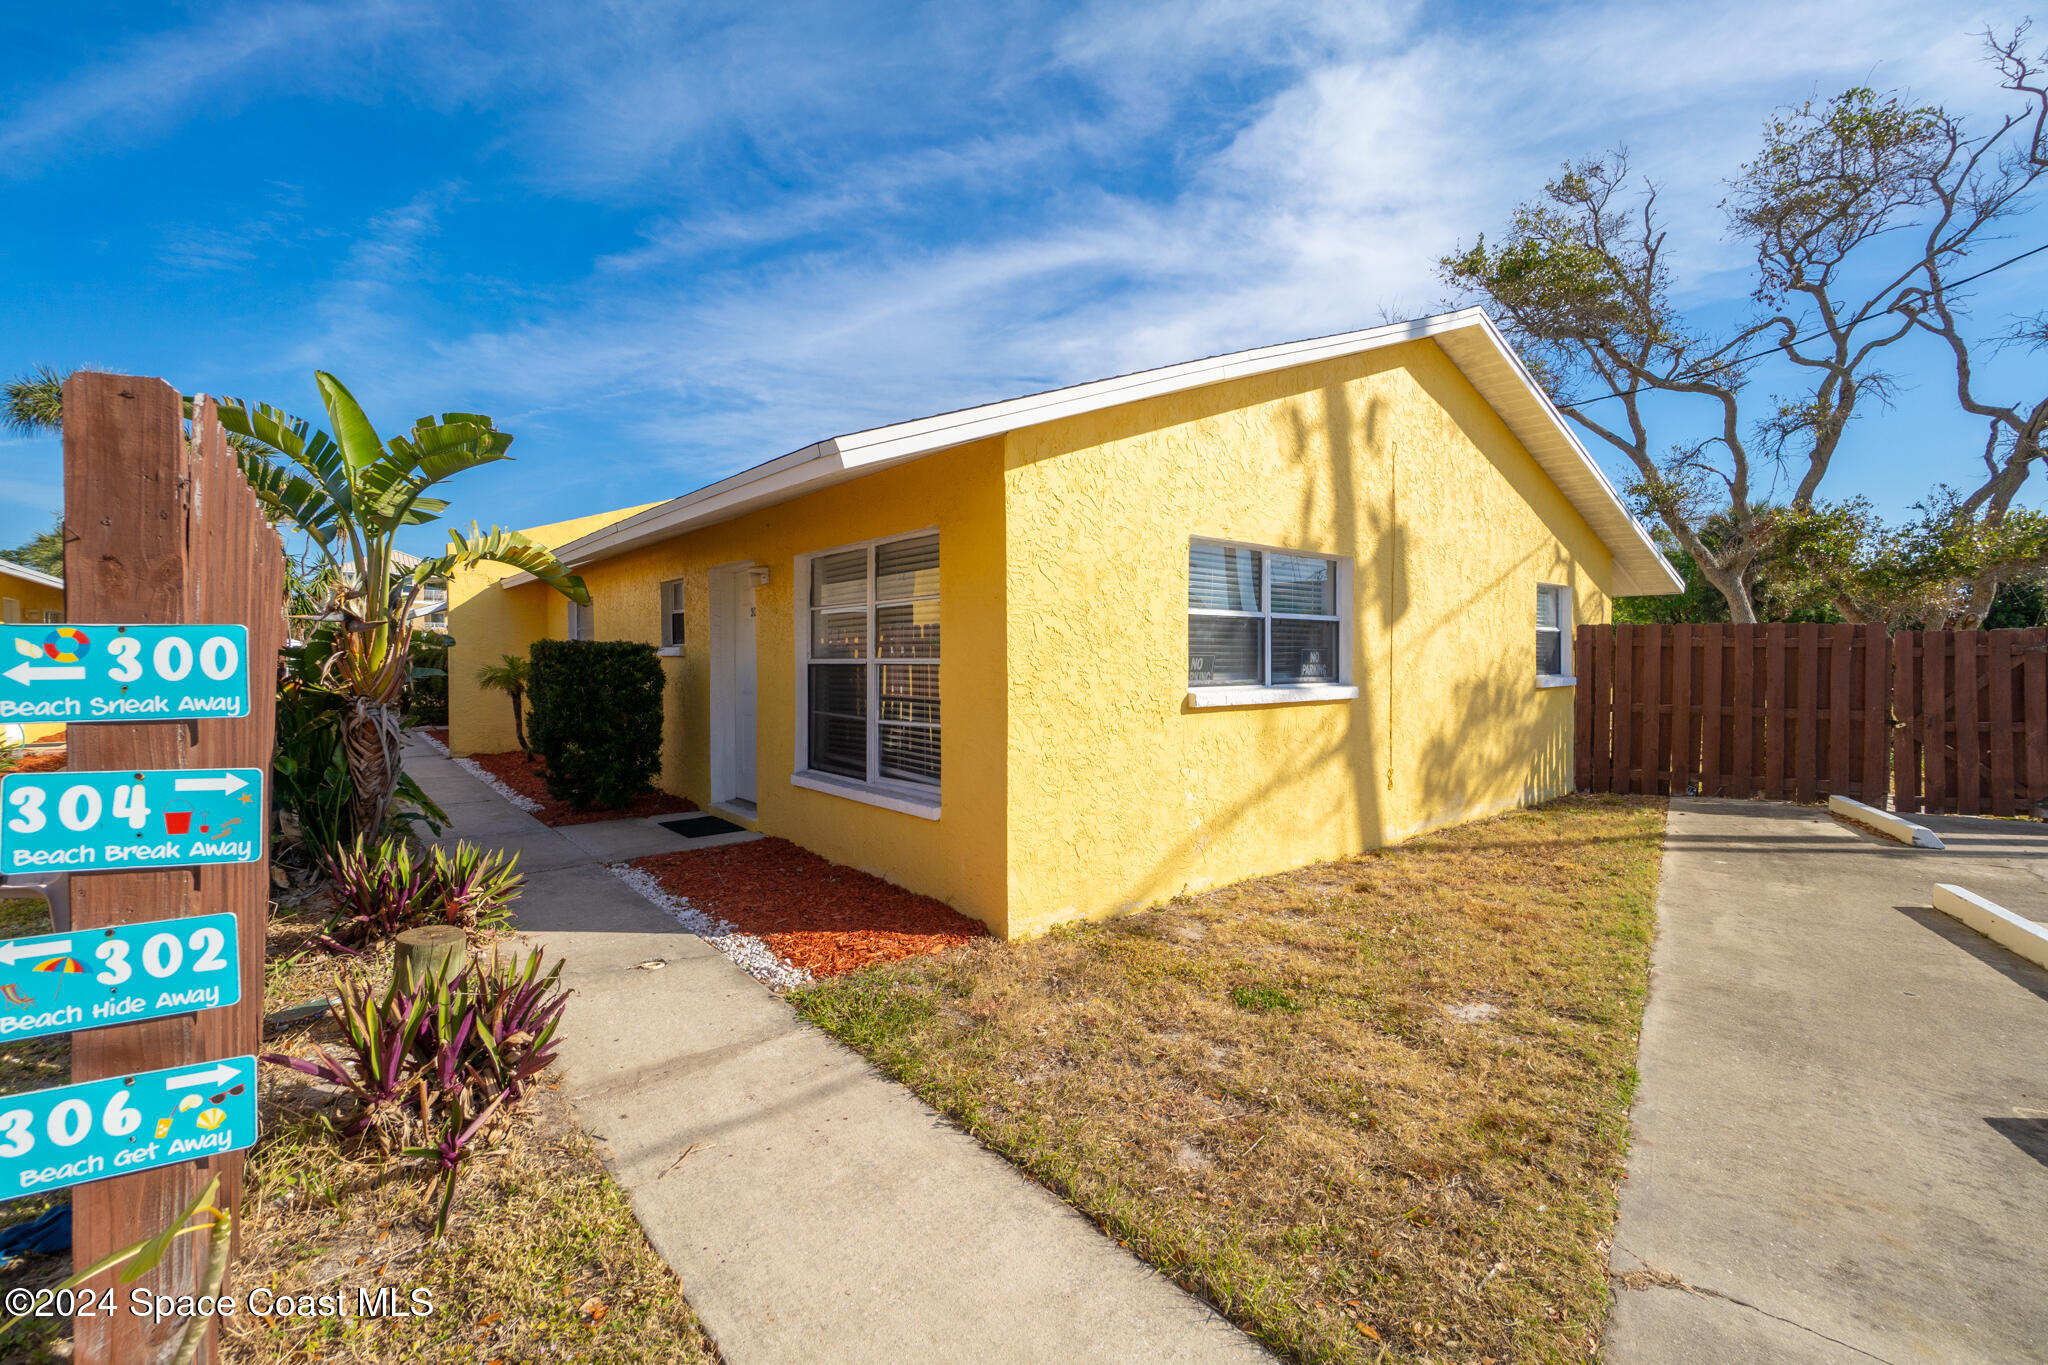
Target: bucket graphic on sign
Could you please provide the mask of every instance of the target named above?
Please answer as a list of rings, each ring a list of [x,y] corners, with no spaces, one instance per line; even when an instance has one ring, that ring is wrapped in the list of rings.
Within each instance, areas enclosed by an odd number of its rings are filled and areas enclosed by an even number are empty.
[[[164,816],[167,832],[173,835],[183,835],[189,833],[191,824],[192,812],[166,812]]]

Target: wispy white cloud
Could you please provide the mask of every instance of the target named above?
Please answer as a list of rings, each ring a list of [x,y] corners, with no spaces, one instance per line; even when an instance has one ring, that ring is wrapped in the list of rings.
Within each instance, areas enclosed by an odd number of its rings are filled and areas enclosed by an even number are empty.
[[[479,379],[559,413],[575,408],[578,393],[639,396],[628,430],[643,451],[705,477],[834,432],[1048,384],[1373,321],[1383,309],[1418,312],[1436,298],[1435,256],[1499,220],[1565,158],[1624,141],[1665,181],[1701,281],[1733,260],[1718,239],[1717,181],[1735,168],[1770,106],[1868,79],[1950,96],[1982,90],[1970,38],[1927,4],[1867,5],[1847,34],[1829,5],[1750,4],[1701,15],[1615,4],[1542,11],[1469,29],[1441,26],[1416,7],[1205,5],[1147,12],[1119,6],[1082,14],[1051,44],[1044,68],[1094,97],[1003,137],[883,154],[749,212],[667,216],[644,247],[603,257],[573,302],[435,343],[435,382]],[[1028,176],[1041,158],[1141,137],[1174,128],[1172,171],[1163,184],[1123,193],[1114,182],[1069,184],[1027,207],[1001,203],[984,221],[961,214],[1006,167]],[[1202,121],[1224,70],[1260,69],[1271,93]],[[622,107],[585,105],[559,111],[579,137],[615,123]],[[730,270],[714,253],[780,243],[790,254]],[[904,231],[901,219],[938,205],[955,220],[935,236]],[[638,175],[637,162],[599,159],[613,174]],[[754,42],[727,35],[719,60]]]
[[[1716,200],[1771,107],[1867,81],[1974,108],[1991,95],[1970,33],[2013,16],[1961,15],[1928,0],[1867,0],[1849,23],[1825,0],[1739,0],[1727,5],[1554,4],[1479,15],[1460,8],[1347,0],[1105,0],[1078,9],[607,4],[421,11],[365,0],[339,20],[383,44],[374,97],[471,112],[485,129],[477,160],[362,216],[318,297],[275,336],[251,325],[240,362],[255,373],[333,367],[397,414],[470,403],[519,425],[520,454],[550,477],[491,485],[500,496],[549,499],[545,512],[659,496],[827,435],[1047,386],[1424,311],[1439,298],[1436,257],[1503,219],[1565,159],[1624,143],[1664,185],[1688,298],[1721,297],[1740,256],[1721,238]],[[43,153],[88,129],[134,129],[149,111],[121,91],[189,63],[198,34],[174,51],[137,50],[0,123],[0,147]],[[550,279],[521,278],[465,234],[477,216],[532,202],[596,204],[623,228],[547,241]],[[278,7],[230,46],[227,61],[260,87],[262,61],[315,44],[340,10]],[[272,249],[261,240],[196,238],[192,265]]]
[[[234,6],[194,28],[136,35],[96,66],[37,84],[23,83],[23,95],[0,115],[0,174],[33,173],[87,136],[128,143],[159,139],[192,105],[232,106],[284,83],[301,93],[327,88],[339,68],[350,67],[384,37],[423,26],[422,11],[402,0],[353,0],[349,3],[301,3]]]

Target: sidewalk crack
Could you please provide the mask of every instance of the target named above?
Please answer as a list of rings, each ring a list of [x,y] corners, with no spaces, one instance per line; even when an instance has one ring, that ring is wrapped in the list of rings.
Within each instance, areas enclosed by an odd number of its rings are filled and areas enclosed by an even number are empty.
[[[1640,1269],[1622,1273],[1610,1273],[1610,1278],[1623,1289],[1640,1291],[1655,1288],[1675,1289],[1698,1296],[1718,1299],[1787,1325],[1883,1365],[1901,1365],[1890,1359],[1829,1335],[1794,1319],[1772,1312],[1738,1296],[1708,1287],[1692,1284],[1675,1273],[1654,1266],[1616,1242],[1616,1249],[1624,1252],[1639,1263]]]

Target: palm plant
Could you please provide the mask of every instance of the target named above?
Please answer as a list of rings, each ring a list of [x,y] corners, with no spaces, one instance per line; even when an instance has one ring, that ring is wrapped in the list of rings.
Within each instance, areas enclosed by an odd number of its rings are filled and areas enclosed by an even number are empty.
[[[230,434],[244,438],[236,450],[247,481],[274,516],[303,532],[330,568],[331,609],[339,624],[334,648],[323,666],[326,681],[343,699],[342,724],[352,788],[349,823],[357,834],[375,837],[382,831],[399,783],[400,706],[409,674],[415,603],[428,582],[488,560],[526,572],[582,604],[589,600],[580,578],[568,573],[550,550],[511,530],[450,530],[446,552],[402,569],[394,558],[400,529],[433,521],[447,508],[446,500],[426,496],[426,490],[456,474],[505,457],[513,435],[497,430],[488,416],[460,412],[418,419],[407,435],[382,439],[346,387],[330,373],[315,375],[334,436],[269,406],[219,399],[219,420]]]
[[[68,373],[58,371],[47,365],[37,365],[32,372],[19,375],[0,386],[0,427],[19,435],[33,435],[62,429],[62,384]]]
[[[525,657],[507,654],[501,656],[502,663],[482,666],[477,670],[476,681],[484,689],[504,691],[510,698],[514,714],[515,734],[521,752],[531,757],[532,751],[524,732],[524,704],[525,694],[530,678],[530,663]]]

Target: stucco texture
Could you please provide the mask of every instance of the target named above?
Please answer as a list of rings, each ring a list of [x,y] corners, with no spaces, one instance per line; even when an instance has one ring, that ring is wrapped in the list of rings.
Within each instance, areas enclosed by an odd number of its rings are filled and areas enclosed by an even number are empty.
[[[660,642],[660,584],[677,578],[685,582],[686,643],[682,655],[663,659],[669,677],[661,786],[711,806],[709,573],[713,568],[751,563],[768,569],[768,582],[755,590],[757,817],[748,823],[841,862],[938,898],[1005,932],[1004,630],[1001,441],[991,440],[941,453],[578,568],[594,598],[596,638]],[[942,808],[933,820],[791,785],[797,725],[798,611],[807,609],[795,557],[933,527],[940,536]],[[557,595],[535,583],[494,591],[496,619],[560,639],[566,632],[566,612]],[[471,632],[468,604],[451,605],[451,632],[461,641]],[[451,705],[451,737],[460,752],[477,746]]]
[[[1181,892],[1355,852],[1569,789],[1573,689],[1536,685],[1535,600],[1539,582],[1569,586],[1576,622],[1606,622],[1613,565],[1607,548],[1433,341],[1419,341],[1063,419],[932,455],[584,566],[599,638],[660,640],[660,584],[682,578],[689,624],[686,650],[672,659],[662,786],[711,805],[709,572],[745,563],[769,570],[757,594],[757,827],[947,902],[1009,937],[1148,905]],[[793,785],[801,585],[795,557],[932,526],[940,532],[944,803],[936,821]],[[1193,536],[1348,558],[1352,612],[1347,675],[1357,700],[1193,709],[1187,703],[1188,544]],[[456,671],[566,629],[562,599],[538,584],[480,590],[464,582],[451,591]],[[450,686],[456,751],[511,745],[505,700]]]
[[[0,599],[11,600],[18,605],[19,615],[7,619],[24,623],[42,620],[46,611],[55,611],[62,615],[64,608],[64,595],[61,589],[8,572],[5,562],[0,562]],[[22,727],[26,742],[35,743],[58,738],[65,732],[62,723],[24,723]]]
[[[1437,826],[1562,793],[1571,785],[1572,689],[1536,687],[1534,615],[1537,583],[1569,585],[1578,623],[1608,620],[1611,553],[1441,351],[1425,341],[1155,399],[1010,434],[1005,453],[1009,662],[1008,932],[1031,933],[1063,920],[1119,913],[1194,889],[1364,850]],[[1187,706],[1188,539],[1207,537],[1351,558],[1351,674],[1358,700],[1211,710]]]
[[[448,579],[449,634],[454,640],[447,663],[451,750],[456,754],[505,752],[518,747],[511,706],[507,694],[478,687],[475,676],[481,667],[498,663],[503,655],[524,656],[532,639],[563,635],[566,599],[553,590],[535,585],[531,591],[514,593],[495,590],[495,584],[517,571],[503,565],[488,562],[457,572]],[[553,549],[644,509],[630,507],[521,530],[529,539]]]

